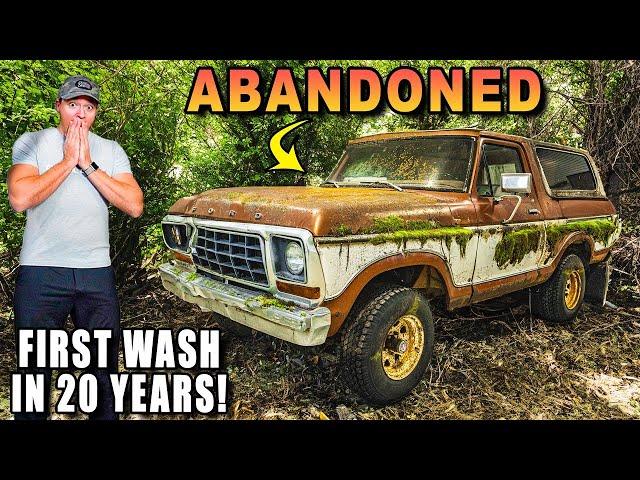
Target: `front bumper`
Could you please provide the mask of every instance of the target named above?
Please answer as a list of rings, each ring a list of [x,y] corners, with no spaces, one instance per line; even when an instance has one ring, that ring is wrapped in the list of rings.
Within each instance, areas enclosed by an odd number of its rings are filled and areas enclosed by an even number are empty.
[[[234,321],[259,331],[298,345],[307,346],[319,345],[325,342],[331,321],[330,309],[323,307],[308,309],[285,305],[280,302],[267,300],[262,292],[217,281],[197,273],[187,265],[179,262],[169,262],[158,267],[164,288],[186,301],[197,304],[204,311],[214,311]]]

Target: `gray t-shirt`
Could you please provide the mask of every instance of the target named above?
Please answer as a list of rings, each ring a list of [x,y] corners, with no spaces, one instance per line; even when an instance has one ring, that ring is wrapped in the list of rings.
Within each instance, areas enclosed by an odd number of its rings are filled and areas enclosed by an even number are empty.
[[[40,204],[27,210],[27,219],[20,258],[20,265],[53,266],[75,268],[88,268],[105,267],[111,264],[109,252],[108,209],[107,202],[89,180],[75,167],[53,194]],[[28,132],[19,137],[13,146],[13,164],[27,164],[35,166],[41,175],[63,159],[64,136],[56,127],[35,132]],[[132,173],[127,155],[117,142],[105,139],[90,132],[89,143],[91,158],[101,169],[111,176],[123,173]]]

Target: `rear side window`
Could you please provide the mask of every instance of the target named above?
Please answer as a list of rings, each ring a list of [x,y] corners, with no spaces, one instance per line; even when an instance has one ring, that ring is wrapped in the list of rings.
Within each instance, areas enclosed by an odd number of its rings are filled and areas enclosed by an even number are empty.
[[[596,185],[594,177],[588,162],[585,156],[575,153],[544,148],[537,148],[536,152],[541,164],[547,182],[551,190],[596,190]]]

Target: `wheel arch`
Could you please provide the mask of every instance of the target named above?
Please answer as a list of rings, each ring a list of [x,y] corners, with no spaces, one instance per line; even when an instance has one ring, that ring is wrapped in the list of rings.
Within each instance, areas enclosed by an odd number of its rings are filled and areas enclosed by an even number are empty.
[[[381,259],[363,269],[336,298],[327,301],[323,304],[330,309],[332,314],[331,326],[328,335],[332,336],[340,329],[350,313],[353,306],[367,285],[378,282],[399,283],[392,280],[403,277],[407,286],[426,289],[431,288],[436,288],[433,282],[440,282],[446,301],[447,308],[451,309],[466,305],[470,302],[471,294],[471,286],[459,287],[454,285],[448,265],[444,259],[435,254],[426,252],[404,252]]]

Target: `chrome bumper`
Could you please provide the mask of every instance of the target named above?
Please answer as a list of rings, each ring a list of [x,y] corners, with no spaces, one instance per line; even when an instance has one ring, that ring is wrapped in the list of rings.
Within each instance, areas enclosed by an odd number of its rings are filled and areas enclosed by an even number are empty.
[[[174,262],[162,264],[158,269],[164,288],[186,301],[199,305],[203,311],[214,311],[234,321],[259,331],[298,345],[307,346],[319,345],[325,342],[331,321],[330,310],[324,306],[309,310],[293,306],[288,306],[276,301],[265,301],[265,292],[251,290],[238,286],[225,284],[197,273],[186,264]]]

